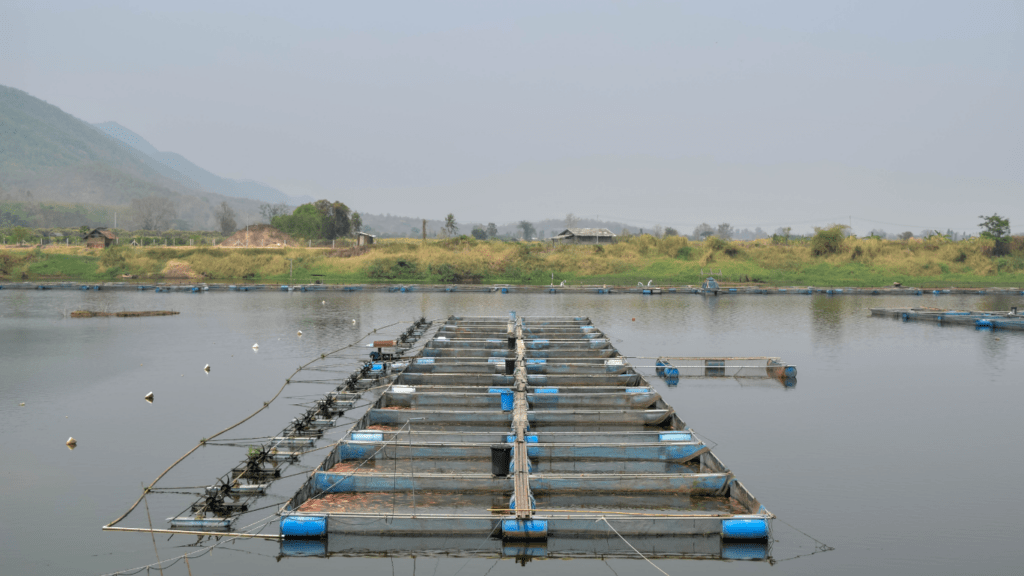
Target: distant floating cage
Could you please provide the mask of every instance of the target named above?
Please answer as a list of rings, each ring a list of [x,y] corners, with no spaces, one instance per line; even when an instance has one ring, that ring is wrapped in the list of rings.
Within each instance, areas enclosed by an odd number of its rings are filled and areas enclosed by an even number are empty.
[[[678,384],[679,378],[697,378],[772,379],[777,380],[787,386],[796,386],[797,366],[786,364],[776,357],[659,357],[655,364],[656,374],[665,380],[670,386]]]
[[[916,308],[870,308],[872,316],[884,316],[901,319],[905,321],[920,321],[931,322],[941,325],[946,324],[970,326],[981,329],[1024,330],[1024,315],[1019,314],[1016,306],[1008,311],[977,311],[914,307]]]

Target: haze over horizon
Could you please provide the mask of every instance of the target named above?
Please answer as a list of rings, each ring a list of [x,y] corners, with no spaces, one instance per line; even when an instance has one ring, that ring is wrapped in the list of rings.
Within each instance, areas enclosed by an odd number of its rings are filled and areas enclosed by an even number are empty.
[[[738,228],[792,226],[796,229],[852,220],[856,232],[933,229],[977,232],[978,214],[1000,213],[1021,231],[1024,209],[1024,3],[1011,1],[870,3],[808,2],[727,5],[665,2],[438,3],[339,3],[314,7],[186,2],[138,5],[118,0],[97,6],[46,0],[0,3],[0,84],[19,88],[91,123],[114,121],[142,135],[158,149],[173,151],[222,176],[264,182],[288,193],[343,201],[357,210],[436,219],[451,211],[463,222],[558,218],[568,212],[641,226],[675,226],[683,232],[702,222],[728,222]]]

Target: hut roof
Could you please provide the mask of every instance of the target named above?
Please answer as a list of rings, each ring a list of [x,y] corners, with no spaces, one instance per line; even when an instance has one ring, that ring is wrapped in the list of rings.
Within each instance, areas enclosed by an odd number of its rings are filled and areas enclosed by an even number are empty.
[[[95,235],[99,235],[111,240],[116,240],[116,236],[106,228],[97,228],[82,237],[85,239]]]
[[[575,236],[582,237],[615,237],[616,235],[606,228],[569,228],[558,234],[557,237],[571,237]]]

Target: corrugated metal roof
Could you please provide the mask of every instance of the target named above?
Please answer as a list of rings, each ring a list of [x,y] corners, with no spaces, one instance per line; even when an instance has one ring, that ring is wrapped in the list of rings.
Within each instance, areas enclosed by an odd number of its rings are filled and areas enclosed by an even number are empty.
[[[592,237],[596,236],[601,237],[615,237],[616,235],[606,228],[569,228],[558,234],[559,237],[572,237],[570,236]]]

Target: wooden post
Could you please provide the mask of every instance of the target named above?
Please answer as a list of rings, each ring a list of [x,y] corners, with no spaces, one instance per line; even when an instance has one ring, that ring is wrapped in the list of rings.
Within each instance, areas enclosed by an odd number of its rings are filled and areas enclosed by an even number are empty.
[[[422,219],[422,238],[424,242],[426,239],[426,219]]]

